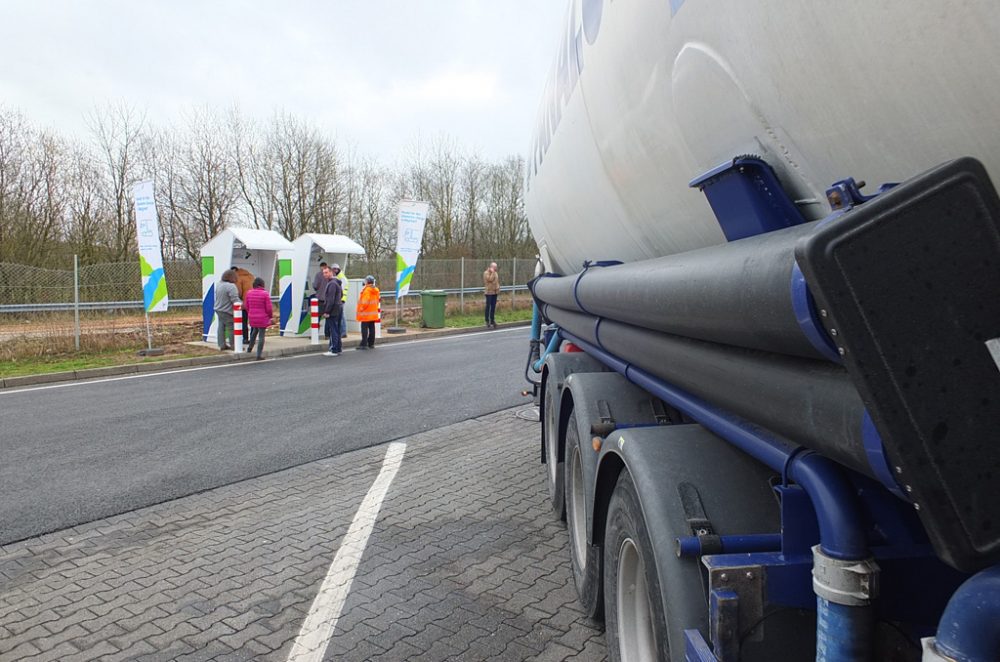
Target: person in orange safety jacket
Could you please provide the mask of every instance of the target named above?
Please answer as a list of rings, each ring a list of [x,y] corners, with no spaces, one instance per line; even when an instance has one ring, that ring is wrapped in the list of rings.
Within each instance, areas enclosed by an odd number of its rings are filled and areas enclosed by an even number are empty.
[[[373,349],[375,344],[375,324],[380,322],[380,290],[374,285],[375,277],[369,274],[365,279],[365,286],[359,294],[356,312],[356,318],[361,324],[361,331],[362,339],[356,349],[361,350]]]

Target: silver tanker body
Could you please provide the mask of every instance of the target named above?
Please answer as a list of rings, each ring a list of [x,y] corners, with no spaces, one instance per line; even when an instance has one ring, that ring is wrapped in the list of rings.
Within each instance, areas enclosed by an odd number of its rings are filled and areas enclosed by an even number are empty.
[[[717,222],[701,195],[686,186],[691,179],[738,154],[758,154],[773,167],[808,219],[822,218],[827,212],[824,190],[832,183],[850,175],[874,184],[900,180],[951,158],[966,154],[980,159],[991,173],[1000,173],[1000,11],[992,0],[953,2],[910,0],[820,2],[689,0],[635,0],[631,1],[573,0],[556,60],[546,89],[528,159],[526,206],[529,223],[550,271],[574,272],[584,259],[612,258],[627,261],[671,254],[725,241]]]
[[[527,161],[525,207],[545,270],[529,283],[536,304],[526,376],[540,407],[540,451],[551,507],[567,524],[573,580],[585,615],[605,622],[610,660],[983,662],[1000,660],[1000,197],[990,177],[1000,177],[1000,12],[995,1],[573,0]]]

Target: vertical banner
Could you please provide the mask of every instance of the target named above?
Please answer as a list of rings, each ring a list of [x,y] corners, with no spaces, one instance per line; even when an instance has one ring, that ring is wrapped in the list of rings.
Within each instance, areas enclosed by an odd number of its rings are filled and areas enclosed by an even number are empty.
[[[397,299],[408,292],[410,284],[420,251],[423,233],[429,208],[429,203],[409,200],[402,200],[399,204],[399,213],[397,231],[396,264],[396,295]]]
[[[145,313],[166,311],[168,306],[168,295],[163,266],[160,240],[152,179],[135,183],[133,189],[135,203],[136,227],[143,291]]]

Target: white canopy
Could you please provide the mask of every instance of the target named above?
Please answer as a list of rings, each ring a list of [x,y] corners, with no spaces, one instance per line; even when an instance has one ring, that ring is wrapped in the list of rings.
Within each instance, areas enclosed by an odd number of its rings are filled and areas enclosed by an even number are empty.
[[[276,251],[293,249],[292,243],[276,231],[236,227],[227,227],[203,245],[202,254],[216,249],[217,245],[232,247],[235,239],[246,248],[252,250],[265,250]]]
[[[297,238],[294,243],[297,243],[304,240],[314,242],[323,253],[345,254],[364,254],[365,250],[359,244],[348,237],[343,235],[306,233]]]

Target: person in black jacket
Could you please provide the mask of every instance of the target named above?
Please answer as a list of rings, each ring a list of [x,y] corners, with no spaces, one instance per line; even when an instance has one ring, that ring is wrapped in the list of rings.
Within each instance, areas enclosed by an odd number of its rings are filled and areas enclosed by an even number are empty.
[[[336,278],[329,267],[324,267],[323,272],[325,277],[329,279],[326,283],[322,298],[324,302],[323,313],[324,320],[328,320],[330,332],[329,337],[329,351],[325,352],[323,356],[339,356],[342,350],[342,341],[341,314],[343,310],[343,304],[342,300],[343,292],[340,280]]]

